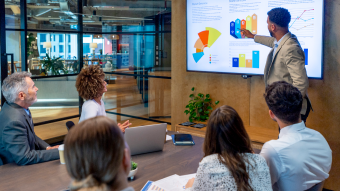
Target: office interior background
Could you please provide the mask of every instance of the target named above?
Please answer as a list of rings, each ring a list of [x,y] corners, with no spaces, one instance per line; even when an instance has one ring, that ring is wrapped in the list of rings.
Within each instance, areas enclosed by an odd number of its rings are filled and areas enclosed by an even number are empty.
[[[171,1],[122,1],[100,0],[5,0],[1,10],[1,62],[2,66],[1,81],[12,72],[11,63],[14,71],[27,71],[32,73],[34,82],[39,89],[38,94],[38,102],[30,107],[35,125],[36,134],[51,143],[62,140],[66,133],[65,122],[71,120],[77,124],[83,99],[79,98],[75,85],[77,75],[82,67],[93,64],[101,65],[106,74],[105,78],[108,83],[108,92],[103,96],[108,116],[118,122],[124,121],[128,119],[136,126],[157,123],[170,123],[171,119],[170,94],[171,70]],[[49,71],[41,70],[41,64],[56,61],[56,68]],[[1,97],[2,104],[5,98]]]
[[[221,105],[229,105],[235,108],[240,115],[247,129],[262,134],[272,131],[277,131],[277,124],[268,117],[268,108],[263,98],[264,87],[263,76],[254,76],[245,80],[239,75],[187,72],[186,67],[186,0],[180,0],[64,0],[6,0],[0,2],[0,11],[1,81],[14,70],[31,72],[35,83],[38,88],[38,102],[30,107],[35,125],[35,131],[38,136],[50,143],[61,141],[67,132],[65,125],[66,121],[78,122],[83,100],[79,97],[75,87],[75,79],[81,68],[91,64],[101,64],[109,82],[108,91],[103,97],[108,117],[120,122],[128,119],[136,126],[158,123],[169,123],[168,129],[174,131],[177,124],[187,121],[189,117],[183,113],[193,86],[200,92],[211,94],[214,100],[219,100]],[[340,24],[337,20],[340,16],[340,0],[325,0],[323,80],[311,79],[308,91],[313,107],[307,122],[307,127],[317,130],[326,138],[333,152],[333,162],[330,175],[325,184],[325,188],[335,190],[340,189],[340,141],[339,137],[340,95],[340,58],[339,54]],[[56,71],[44,71],[40,69],[40,63],[47,59],[59,59],[63,67]],[[1,103],[5,100],[1,96]]]

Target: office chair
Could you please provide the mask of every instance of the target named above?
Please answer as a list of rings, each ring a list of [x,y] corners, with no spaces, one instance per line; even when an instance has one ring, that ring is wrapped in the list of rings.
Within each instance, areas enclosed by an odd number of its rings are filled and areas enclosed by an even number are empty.
[[[68,121],[66,122],[66,126],[68,130],[68,131],[75,125],[72,121]]]
[[[323,186],[325,182],[325,180],[321,182],[306,190],[307,191],[322,191],[323,190]]]

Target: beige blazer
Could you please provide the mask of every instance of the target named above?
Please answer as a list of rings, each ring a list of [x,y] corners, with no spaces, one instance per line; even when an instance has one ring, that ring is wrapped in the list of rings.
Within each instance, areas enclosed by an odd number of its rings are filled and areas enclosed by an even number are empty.
[[[267,46],[272,48],[267,58],[266,65],[264,71],[264,80],[266,87],[270,84],[277,81],[285,81],[291,84],[300,90],[304,99],[302,107],[301,114],[305,114],[307,109],[307,102],[309,99],[307,94],[307,90],[309,86],[309,83],[305,67],[305,55],[298,41],[297,37],[289,32],[288,34],[284,36],[276,50],[273,59],[274,44],[275,38],[271,37],[256,35],[254,39],[256,42]]]

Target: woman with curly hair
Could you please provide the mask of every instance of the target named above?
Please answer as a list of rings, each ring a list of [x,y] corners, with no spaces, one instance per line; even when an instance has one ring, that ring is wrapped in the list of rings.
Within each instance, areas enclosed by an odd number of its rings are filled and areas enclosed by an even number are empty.
[[[80,97],[84,98],[86,100],[82,106],[82,111],[81,116],[79,122],[86,120],[86,119],[98,116],[106,116],[105,108],[104,103],[102,99],[103,94],[107,91],[106,85],[108,84],[104,81],[105,75],[102,69],[97,65],[90,65],[89,67],[83,68],[77,77],[76,82],[76,87]],[[119,128],[125,133],[125,129],[131,124],[128,120],[122,124],[118,123]]]

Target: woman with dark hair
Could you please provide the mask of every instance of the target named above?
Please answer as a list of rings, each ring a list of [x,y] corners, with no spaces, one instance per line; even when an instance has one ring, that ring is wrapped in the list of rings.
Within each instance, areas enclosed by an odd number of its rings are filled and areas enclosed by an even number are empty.
[[[204,157],[201,161],[196,176],[196,178],[189,181],[186,187],[192,187],[188,190],[210,190],[245,191],[271,191],[272,189],[269,169],[264,158],[259,155],[254,154],[249,137],[245,129],[242,121],[237,112],[229,106],[224,105],[212,112],[208,122],[203,149],[204,153]]]
[[[127,144],[124,140],[123,135],[116,123],[112,120],[106,117],[100,116],[83,121],[72,128],[66,136],[64,141],[65,147],[64,154],[66,167],[69,174],[73,180],[70,186],[70,191],[134,191],[133,187],[128,187],[127,177],[131,168],[130,151]]]
[[[90,118],[98,116],[106,116],[105,108],[104,103],[102,99],[103,94],[107,91],[106,85],[108,84],[104,81],[105,75],[102,69],[97,65],[90,65],[89,67],[83,68],[77,77],[76,82],[76,87],[80,97],[86,99],[82,107],[82,111],[81,116],[79,122],[83,121]],[[119,128],[125,133],[125,129],[131,125],[128,120],[122,124],[118,123]]]

